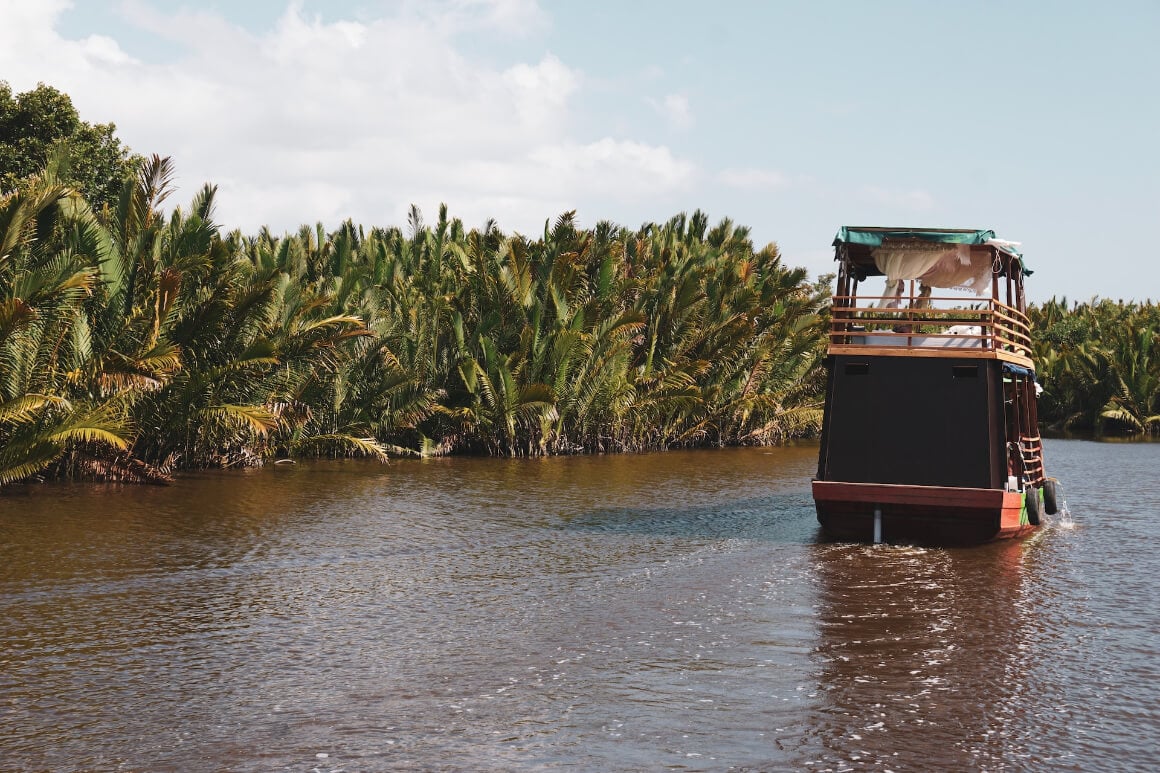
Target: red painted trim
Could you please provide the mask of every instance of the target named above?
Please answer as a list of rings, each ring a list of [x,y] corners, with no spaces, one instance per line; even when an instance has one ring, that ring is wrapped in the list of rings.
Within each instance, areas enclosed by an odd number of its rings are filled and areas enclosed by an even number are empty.
[[[1022,525],[1008,528],[1004,526],[996,536],[996,539],[1006,539],[1019,537],[1033,532],[1037,527],[1026,524]]]
[[[831,535],[846,539],[865,540],[871,539],[874,511],[881,506],[883,521],[883,531],[885,539],[915,539],[952,543],[964,542],[973,543],[1025,535],[1036,529],[1023,519],[1023,498],[1022,493],[988,489],[856,483],[832,481],[813,481],[813,490],[819,522]]]
[[[1009,533],[1013,535],[1021,533],[1025,526],[1029,530],[1034,527],[1022,522],[1023,502],[1023,495],[1019,492],[1007,492],[1003,504],[1001,516],[1001,532],[1005,536]]]
[[[841,482],[816,480],[812,482],[814,499],[823,501],[918,505],[939,507],[1005,509],[1011,506],[1012,500],[1017,509],[1021,503],[1019,492],[1007,492],[1000,489],[990,489]]]

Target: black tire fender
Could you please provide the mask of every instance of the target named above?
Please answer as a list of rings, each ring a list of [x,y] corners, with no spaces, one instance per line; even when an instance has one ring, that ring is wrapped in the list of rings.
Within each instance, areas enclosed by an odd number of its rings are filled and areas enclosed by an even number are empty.
[[[1039,490],[1029,485],[1025,490],[1025,500],[1029,523],[1034,526],[1039,526],[1041,522],[1042,512],[1042,504],[1040,500]]]
[[[1043,487],[1043,499],[1044,511],[1049,515],[1054,515],[1058,513],[1060,497],[1058,481],[1053,478],[1047,478]]]

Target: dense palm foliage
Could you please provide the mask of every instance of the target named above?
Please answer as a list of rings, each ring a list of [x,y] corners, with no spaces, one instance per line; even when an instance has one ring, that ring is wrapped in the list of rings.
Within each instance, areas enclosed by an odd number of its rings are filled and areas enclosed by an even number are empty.
[[[73,474],[125,480],[159,480],[177,468],[255,464],[282,456],[474,452],[511,455],[656,449],[685,445],[770,443],[816,431],[820,422],[821,362],[828,283],[810,284],[804,270],[784,267],[774,246],[755,251],[745,229],[724,220],[713,228],[700,212],[630,231],[607,223],[581,230],[567,213],[535,239],[488,228],[468,231],[442,209],[431,227],[413,210],[406,228],[364,230],[348,222],[332,233],[308,227],[288,236],[223,234],[213,221],[214,188],[206,187],[187,206],[162,214],[172,172],[168,161],[154,157],[123,188],[116,204],[95,212],[50,169],[0,201],[0,485],[38,474]]]
[[[140,481],[164,480],[176,468],[252,465],[280,457],[454,453],[519,455],[646,450],[683,446],[772,443],[816,432],[820,424],[828,279],[811,284],[803,270],[784,267],[774,246],[755,250],[746,230],[726,220],[712,227],[700,212],[632,231],[607,223],[580,230],[568,212],[535,238],[501,232],[493,225],[469,231],[443,209],[432,226],[414,209],[405,228],[305,227],[291,235],[223,233],[213,221],[214,188],[206,186],[188,205],[163,213],[172,173],[169,161],[154,157],[123,185],[117,202],[94,212],[52,165],[0,200],[0,485],[43,474]],[[1054,300],[1030,309],[1041,381],[1040,418],[1053,428],[1133,433],[1160,432],[1160,306],[1103,300],[1071,305]]]
[[[1160,307],[1151,302],[1129,303],[1100,300],[1069,306],[1067,300],[1052,300],[1030,310],[1035,333],[1035,353],[1044,390],[1039,407],[1040,420],[1054,429],[1136,434],[1160,432]]]

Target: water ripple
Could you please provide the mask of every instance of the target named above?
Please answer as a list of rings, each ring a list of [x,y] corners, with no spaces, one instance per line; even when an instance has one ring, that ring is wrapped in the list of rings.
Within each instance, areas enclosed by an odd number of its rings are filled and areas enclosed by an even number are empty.
[[[1140,486],[1160,460],[1155,449],[1052,441],[1046,449],[1053,473],[1065,481],[1069,508],[1030,539],[961,550],[821,543],[807,488],[817,448],[540,460],[441,460],[392,464],[324,463],[189,478],[168,489],[50,488],[0,504],[0,733],[6,768],[66,770],[474,770],[612,769],[1007,770],[1151,767],[1151,733],[1160,716],[1153,638],[1160,616],[1153,588],[1159,490]]]

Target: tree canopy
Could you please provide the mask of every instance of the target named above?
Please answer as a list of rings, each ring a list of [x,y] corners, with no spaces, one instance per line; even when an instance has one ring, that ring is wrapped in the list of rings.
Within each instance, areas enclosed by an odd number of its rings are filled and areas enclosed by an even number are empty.
[[[79,189],[93,208],[98,210],[115,202],[125,178],[133,173],[141,159],[132,155],[116,136],[114,123],[91,124],[82,120],[68,95],[42,83],[32,90],[14,95],[8,83],[0,80],[0,194],[14,191],[52,162],[57,167],[60,181]]]

